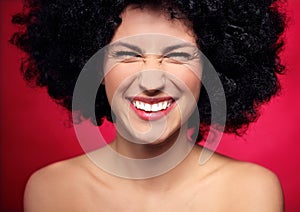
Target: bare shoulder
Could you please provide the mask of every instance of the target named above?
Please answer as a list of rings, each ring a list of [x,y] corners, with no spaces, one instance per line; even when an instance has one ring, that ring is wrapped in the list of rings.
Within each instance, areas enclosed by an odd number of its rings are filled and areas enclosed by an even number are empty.
[[[65,207],[70,206],[68,202],[76,203],[77,200],[82,201],[77,198],[80,198],[78,194],[81,196],[84,194],[84,186],[86,186],[88,182],[93,182],[91,173],[89,175],[89,162],[87,157],[84,155],[75,158],[66,160],[52,164],[37,171],[31,176],[27,183],[24,196],[24,207],[25,211],[64,211]]]
[[[226,186],[224,190],[227,194],[232,194],[228,196],[226,196],[234,202],[234,207],[239,211],[270,211],[274,212],[278,211],[283,211],[283,196],[281,187],[280,182],[278,178],[274,173],[267,169],[259,165],[247,162],[243,162],[230,159],[222,159],[226,161],[222,173],[223,179],[225,180]]]

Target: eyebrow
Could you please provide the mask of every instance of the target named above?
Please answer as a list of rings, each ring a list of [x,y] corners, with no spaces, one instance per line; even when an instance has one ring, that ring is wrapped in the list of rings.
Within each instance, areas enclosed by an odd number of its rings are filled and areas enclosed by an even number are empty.
[[[178,44],[165,47],[162,52],[165,53],[170,52],[170,51],[185,47],[191,47],[196,48],[196,46],[189,43],[182,43]],[[137,52],[141,53],[143,52],[141,48],[135,45],[129,43],[121,42],[121,41],[116,43],[115,42],[114,47],[126,47]]]
[[[142,49],[137,46],[135,46],[135,45],[123,42],[118,42],[113,45],[115,47],[120,47],[118,46],[122,47],[126,47],[137,52],[142,53]]]
[[[169,46],[163,49],[163,53],[166,53],[180,48],[187,47],[193,47],[193,48],[197,47],[189,43],[179,43],[181,44],[177,44],[175,45]]]

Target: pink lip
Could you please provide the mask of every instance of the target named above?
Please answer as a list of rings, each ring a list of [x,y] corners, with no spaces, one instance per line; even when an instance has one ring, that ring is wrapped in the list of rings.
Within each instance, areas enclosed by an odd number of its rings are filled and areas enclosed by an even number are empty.
[[[137,97],[133,97],[135,98],[131,98],[130,105],[131,109],[137,114],[137,116],[143,120],[149,121],[152,120],[156,120],[160,119],[165,116],[174,108],[176,104],[175,100],[171,97],[165,97],[153,98]],[[156,112],[147,112],[143,110],[137,109],[132,103],[133,100],[137,101],[141,101],[149,104],[158,103],[158,102],[172,100],[172,104],[167,108],[164,110],[163,110]]]

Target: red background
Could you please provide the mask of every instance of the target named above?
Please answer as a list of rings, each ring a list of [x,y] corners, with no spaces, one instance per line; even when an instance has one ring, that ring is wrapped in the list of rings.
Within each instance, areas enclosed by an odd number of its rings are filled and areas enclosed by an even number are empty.
[[[21,10],[21,0],[0,0],[1,34],[0,48],[1,52],[0,71],[1,123],[0,164],[1,172],[0,185],[1,211],[22,211],[22,200],[25,184],[29,176],[36,170],[50,163],[78,155],[83,153],[71,126],[67,128],[68,118],[64,110],[51,101],[44,89],[33,89],[27,86],[23,80],[18,70],[22,53],[7,42],[12,33],[16,28],[10,24],[11,15]],[[262,108],[262,115],[258,122],[252,125],[247,134],[242,138],[225,135],[217,151],[234,158],[257,163],[270,169],[277,174],[282,184],[285,196],[286,212],[293,212],[300,211],[300,141],[299,137],[300,133],[300,80],[300,61],[299,57],[300,39],[300,14],[295,12],[300,10],[300,0],[288,0],[287,10],[290,21],[286,36],[286,48],[282,55],[283,60],[287,66],[287,74],[280,77],[283,87],[281,95]],[[104,130],[110,130],[110,125],[104,125]]]

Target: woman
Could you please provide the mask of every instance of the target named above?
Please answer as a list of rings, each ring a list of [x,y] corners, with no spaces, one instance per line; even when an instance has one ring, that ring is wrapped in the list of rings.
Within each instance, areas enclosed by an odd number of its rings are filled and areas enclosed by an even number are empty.
[[[14,35],[11,41],[30,55],[22,67],[26,77],[41,86],[47,86],[49,95],[70,110],[79,111],[81,118],[88,118],[100,125],[104,117],[117,124],[117,136],[112,143],[91,153],[51,165],[35,173],[29,180],[25,193],[25,211],[200,211],[282,211],[283,203],[280,185],[275,175],[269,171],[257,165],[236,161],[214,153],[205,164],[199,165],[198,160],[203,148],[188,141],[189,129],[198,129],[191,119],[199,113],[200,121],[199,139],[205,139],[211,124],[222,128],[222,116],[218,115],[212,121],[214,104],[219,104],[218,99],[210,103],[210,89],[203,85],[209,74],[205,67],[205,60],[194,50],[197,46],[212,63],[218,74],[225,93],[227,110],[225,132],[241,133],[252,122],[256,120],[259,106],[277,93],[279,86],[276,75],[284,70],[277,56],[283,43],[279,39],[284,27],[284,17],[278,11],[272,1],[247,3],[230,1],[187,1],[96,1],[58,2],[28,1],[24,13],[14,16],[14,22],[26,26],[25,31]],[[82,104],[82,97],[77,101],[78,80],[80,81],[83,66],[94,53],[107,44],[111,44],[103,52],[103,69],[98,71],[103,74],[99,77],[101,85],[97,94],[95,110],[91,112],[89,106]],[[134,167],[110,156],[108,149],[128,158],[144,161],[164,154],[179,142],[179,147],[169,155],[156,163],[143,163]],[[185,50],[162,52],[165,44],[176,46],[184,44]],[[108,167],[96,167],[104,162],[94,161],[109,158]],[[148,173],[147,170],[158,166],[164,169],[160,172]],[[164,165],[177,159],[176,155],[183,159],[169,167]]]

